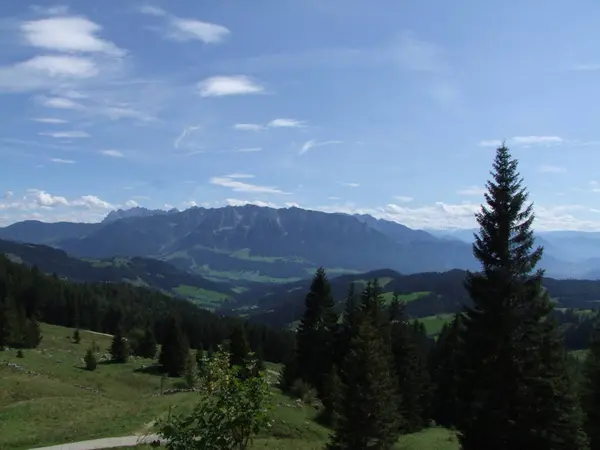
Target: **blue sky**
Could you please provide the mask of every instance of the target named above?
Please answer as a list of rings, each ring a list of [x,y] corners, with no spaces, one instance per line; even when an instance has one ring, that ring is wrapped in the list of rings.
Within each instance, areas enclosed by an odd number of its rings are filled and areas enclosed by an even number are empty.
[[[497,142],[503,138],[514,153],[536,205],[538,229],[600,230],[600,48],[600,5],[597,1],[563,2],[380,0],[374,4],[363,0],[167,1],[143,2],[78,0],[68,3],[0,2],[0,193],[0,225],[26,219],[98,221],[112,208],[140,205],[150,208],[235,205],[248,202],[283,207],[293,205],[327,211],[364,212],[420,228],[472,227]]]

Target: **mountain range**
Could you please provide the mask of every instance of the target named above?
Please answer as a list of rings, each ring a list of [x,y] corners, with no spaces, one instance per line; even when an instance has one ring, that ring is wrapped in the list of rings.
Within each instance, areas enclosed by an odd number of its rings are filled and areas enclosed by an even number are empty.
[[[207,281],[234,281],[238,287],[254,282],[293,282],[310,277],[318,266],[326,266],[330,275],[358,273],[387,268],[403,274],[427,272],[442,272],[454,269],[475,270],[479,267],[472,254],[472,229],[453,232],[415,230],[395,222],[375,218],[368,215],[354,215],[307,210],[295,207],[278,209],[251,205],[216,208],[195,207],[182,211],[175,209],[168,211],[137,208],[113,211],[100,223],[47,223],[36,221],[19,222],[0,229],[0,239],[52,246],[78,258],[107,259],[116,257],[133,258],[151,258],[170,263],[182,272],[198,275]],[[562,232],[536,234],[538,241],[546,250],[541,264],[549,276],[557,278],[600,278],[600,233]]]

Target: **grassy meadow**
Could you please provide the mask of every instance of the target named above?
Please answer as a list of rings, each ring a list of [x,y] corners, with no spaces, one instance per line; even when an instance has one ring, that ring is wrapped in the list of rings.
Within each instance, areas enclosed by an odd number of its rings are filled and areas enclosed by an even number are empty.
[[[24,350],[24,358],[18,358],[15,350],[0,352],[0,450],[19,450],[98,438],[124,436],[151,432],[153,419],[166,416],[171,406],[176,411],[189,411],[195,403],[199,394],[191,392],[159,395],[162,390],[180,387],[181,380],[164,378],[147,370],[154,361],[132,357],[127,364],[112,364],[101,361],[96,371],[90,372],[83,369],[83,354],[93,340],[99,345],[101,355],[108,352],[111,336],[81,330],[81,341],[78,345],[71,341],[72,329],[42,324],[43,339],[39,348]],[[273,407],[272,416],[275,422],[268,435],[261,436],[255,441],[254,449],[285,449],[294,450],[323,449],[330,431],[314,422],[315,409],[306,405],[299,406],[273,386]],[[398,444],[398,449],[413,450],[454,450],[458,448],[454,435],[446,430],[435,428],[403,437]],[[281,366],[267,363],[267,375],[274,385]]]

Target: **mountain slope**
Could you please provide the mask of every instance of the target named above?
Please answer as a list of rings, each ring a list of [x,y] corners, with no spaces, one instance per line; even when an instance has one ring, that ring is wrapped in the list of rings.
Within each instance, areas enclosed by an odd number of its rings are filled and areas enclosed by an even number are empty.
[[[424,317],[460,311],[464,305],[468,305],[470,301],[464,286],[465,271],[455,270],[439,273],[434,272],[403,275],[390,270],[380,270],[367,273],[330,277],[333,296],[339,303],[345,298],[349,284],[354,281],[360,290],[366,281],[377,278],[380,282],[385,300],[390,302],[395,291],[401,300],[406,302],[406,312],[413,317]],[[285,327],[300,319],[304,306],[304,298],[310,287],[310,280],[304,280],[292,283],[252,289],[237,296],[235,302],[221,311],[230,314],[240,314],[254,321],[277,327]],[[560,308],[597,309],[600,298],[600,281],[584,280],[560,280],[544,277],[543,284]]]
[[[462,242],[436,238],[425,232],[408,228],[394,222],[378,220],[368,216],[355,216],[337,213],[326,213],[296,208],[277,209],[246,205],[247,206],[209,209],[195,207],[181,212],[171,211],[167,214],[136,210],[127,217],[107,221],[83,232],[78,228],[70,235],[62,232],[63,239],[56,239],[56,230],[48,231],[45,235],[52,235],[51,244],[79,257],[96,258],[109,258],[115,256],[158,258],[169,262],[179,268],[215,279],[233,279],[257,281],[290,281],[307,278],[320,264],[330,268],[331,273],[350,273],[388,267],[404,273],[448,270],[454,268],[474,268],[474,262],[470,246]],[[1,237],[23,240],[24,233],[19,228],[20,224],[14,224],[11,229],[0,230]]]
[[[76,282],[117,282],[126,281],[136,285],[147,286],[177,295],[189,298],[193,301],[207,305],[230,298],[234,295],[229,286],[208,280],[196,275],[182,271],[169,264],[162,261],[146,258],[134,257],[130,259],[119,257],[106,260],[85,260],[70,256],[63,251],[47,246],[32,244],[26,244],[0,240],[0,254],[5,254],[15,261],[24,263],[30,266],[36,266],[43,272],[52,273]]]

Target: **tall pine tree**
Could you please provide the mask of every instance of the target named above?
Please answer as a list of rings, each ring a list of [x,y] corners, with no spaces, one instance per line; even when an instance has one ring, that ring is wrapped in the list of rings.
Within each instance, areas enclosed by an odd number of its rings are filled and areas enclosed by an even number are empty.
[[[325,270],[321,267],[315,273],[309,292],[306,297],[305,302],[306,308],[297,332],[296,358],[294,364],[297,372],[296,376],[315,388],[322,400],[327,396],[325,382],[331,369],[335,352],[335,338],[338,318],[329,282]]]
[[[355,336],[351,339],[340,377],[341,385],[335,399],[337,409],[334,424],[335,432],[328,446],[330,450],[359,450],[370,449],[385,450],[391,448],[397,440],[401,423],[401,417],[399,409],[399,399],[389,343],[385,341],[381,333],[370,316],[366,314],[361,314]]]
[[[429,366],[433,387],[431,415],[437,424],[449,428],[455,427],[457,418],[459,414],[458,377],[460,367],[459,363],[460,335],[462,324],[462,314],[457,313],[451,323],[443,326],[436,343],[430,354]]]
[[[174,377],[181,376],[184,372],[185,366],[189,351],[189,344],[187,339],[183,334],[179,320],[175,315],[171,314],[168,319],[166,324],[166,328],[164,332],[163,342],[159,358],[159,363],[163,369],[169,376]]]
[[[417,332],[408,321],[404,311],[404,304],[397,301],[397,296],[392,303],[390,310],[392,318],[391,343],[395,369],[398,379],[400,395],[402,401],[400,407],[403,416],[402,431],[408,433],[419,431],[426,426],[428,416],[427,399],[429,387],[429,374],[427,370],[426,361],[421,353],[420,344],[417,339]]]
[[[244,367],[249,354],[251,350],[248,341],[245,329],[241,323],[236,323],[232,331],[229,341],[230,362],[232,366]]]
[[[123,363],[127,362],[129,355],[129,350],[127,342],[123,335],[121,326],[118,326],[112,340],[111,345],[110,351],[112,362],[117,363]]]
[[[503,146],[497,150],[491,179],[487,184],[486,204],[476,216],[480,229],[479,235],[475,235],[474,254],[482,265],[481,273],[468,273],[465,285],[473,302],[473,308],[467,308],[464,325],[459,393],[461,400],[461,413],[458,425],[463,450],[485,449],[490,450],[512,449],[583,450],[587,448],[587,439],[581,428],[581,416],[567,372],[565,352],[555,325],[548,317],[553,307],[541,284],[543,271],[535,269],[542,256],[542,247],[534,248],[534,238],[531,226],[534,219],[532,204],[527,204],[528,195],[518,172],[517,161],[512,158],[507,148]]]
[[[584,365],[583,372],[582,401],[585,414],[585,427],[590,440],[590,450],[600,450],[600,347],[600,322],[597,322],[593,337],[588,350]]]

